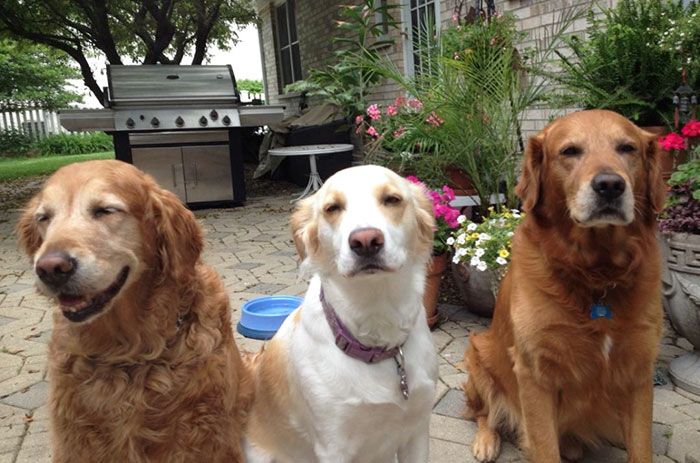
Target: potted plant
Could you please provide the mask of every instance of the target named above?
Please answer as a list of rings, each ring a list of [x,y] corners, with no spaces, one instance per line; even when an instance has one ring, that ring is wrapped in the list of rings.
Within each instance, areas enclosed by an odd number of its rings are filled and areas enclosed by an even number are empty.
[[[441,280],[447,268],[449,249],[448,240],[453,230],[459,225],[458,218],[460,214],[458,210],[450,206],[449,202],[455,199],[454,192],[444,184],[440,190],[432,190],[414,176],[407,176],[408,180],[421,186],[431,200],[436,221],[436,227],[434,234],[432,257],[428,266],[423,300],[428,326],[432,328],[439,319],[439,314],[437,310],[437,305]]]
[[[467,219],[463,216],[458,217],[459,228],[455,229],[446,243],[453,248],[452,271],[467,309],[482,316],[492,316],[499,284],[505,274],[510,260],[512,243],[511,239],[516,228],[525,214],[516,209],[499,208],[489,207],[487,215],[480,224]]]
[[[682,129],[683,138],[677,134],[667,136],[660,142],[668,144],[669,149],[687,148],[690,160],[683,164],[679,165],[668,181],[671,187],[668,200],[659,222],[661,233],[661,247],[665,263],[662,276],[662,291],[664,307],[675,329],[695,346],[696,352],[675,359],[670,365],[669,370],[670,376],[678,386],[693,393],[700,394],[700,358],[698,354],[700,347],[700,267],[696,256],[700,253],[700,143],[692,147],[691,139],[700,136],[700,122],[692,120]]]

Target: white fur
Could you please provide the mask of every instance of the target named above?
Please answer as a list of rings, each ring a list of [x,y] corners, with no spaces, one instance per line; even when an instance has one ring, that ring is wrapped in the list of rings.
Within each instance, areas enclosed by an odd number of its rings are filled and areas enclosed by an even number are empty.
[[[289,396],[288,403],[271,414],[259,414],[259,401],[275,391],[256,389],[256,401],[251,412],[248,437],[255,449],[247,454],[251,462],[266,461],[306,463],[426,463],[428,456],[428,429],[438,373],[436,353],[426,321],[422,302],[428,247],[424,256],[410,253],[409,242],[417,236],[414,206],[409,208],[399,224],[390,224],[371,192],[379,182],[396,182],[406,201],[413,201],[414,190],[402,179],[386,169],[366,166],[346,170],[330,179],[313,200],[317,209],[323,206],[323,195],[331,190],[344,192],[347,202],[340,218],[333,224],[317,218],[320,246],[331,261],[315,261],[312,255],[305,264],[314,274],[299,313],[290,315],[272,341],[276,347],[263,353],[258,362],[269,362],[268,352],[281,352],[288,357],[288,366],[280,376],[284,384],[277,385]],[[396,362],[391,358],[372,365],[350,357],[336,347],[332,333],[325,318],[319,297],[322,284],[327,300],[353,335],[366,345],[392,347],[402,344],[410,398],[406,401],[401,394]],[[374,226],[383,232],[385,240],[382,261],[391,270],[354,274],[356,259],[348,246],[348,236],[354,229]]]

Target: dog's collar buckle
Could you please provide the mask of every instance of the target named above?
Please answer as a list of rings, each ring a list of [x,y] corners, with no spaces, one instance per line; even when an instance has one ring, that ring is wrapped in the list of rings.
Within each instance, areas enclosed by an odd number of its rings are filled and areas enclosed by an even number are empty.
[[[362,361],[369,364],[373,364],[393,357],[396,362],[400,383],[400,389],[404,398],[408,400],[408,387],[407,378],[404,366],[404,358],[402,347],[398,346],[390,349],[377,347],[369,347],[364,345],[351,334],[339,319],[335,311],[326,300],[323,289],[320,290],[320,299],[326,319],[334,337],[335,345],[348,356]]]

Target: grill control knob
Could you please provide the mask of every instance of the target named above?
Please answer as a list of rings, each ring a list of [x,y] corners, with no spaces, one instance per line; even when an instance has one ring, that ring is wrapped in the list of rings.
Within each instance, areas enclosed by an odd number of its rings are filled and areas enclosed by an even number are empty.
[[[181,116],[178,116],[175,121],[175,123],[177,127],[181,127],[183,126],[185,121],[183,119]]]
[[[202,126],[206,126],[208,122],[205,116],[201,116],[199,120],[199,124]]]
[[[210,117],[213,121],[217,120],[218,116],[218,114],[216,110],[212,110],[210,113]]]
[[[154,116],[151,120],[151,125],[155,127],[158,127],[160,124],[159,120],[155,117]]]
[[[133,128],[135,126],[135,122],[132,118],[128,118],[126,121],[126,126],[129,128]]]
[[[225,125],[229,125],[231,122],[231,120],[229,116],[227,115],[225,115],[222,119],[223,124]]]

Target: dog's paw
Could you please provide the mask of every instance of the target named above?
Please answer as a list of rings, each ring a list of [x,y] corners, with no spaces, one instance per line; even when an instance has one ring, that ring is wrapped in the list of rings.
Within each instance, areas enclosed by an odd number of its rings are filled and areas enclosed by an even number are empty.
[[[471,448],[473,455],[479,462],[490,462],[495,461],[500,452],[500,437],[498,433],[492,429],[480,428],[477,432],[475,437],[472,443]]]
[[[560,446],[560,450],[561,456],[570,462],[577,462],[582,460],[584,451],[582,443],[577,440],[573,438],[568,437],[564,437],[561,441]]]

